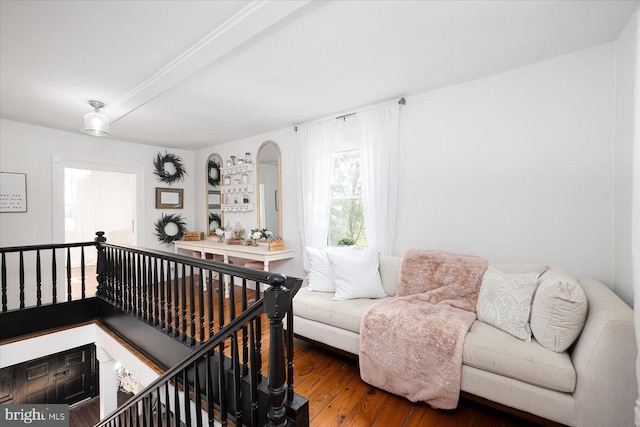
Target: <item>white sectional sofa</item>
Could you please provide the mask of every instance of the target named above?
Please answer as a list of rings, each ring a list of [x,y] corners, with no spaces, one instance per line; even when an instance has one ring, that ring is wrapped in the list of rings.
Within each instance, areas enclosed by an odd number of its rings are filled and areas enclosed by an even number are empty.
[[[632,310],[603,283],[592,278],[579,278],[579,282],[588,299],[588,314],[584,328],[579,338],[567,351],[559,353],[546,349],[535,340],[526,342],[478,320],[474,322],[464,341],[461,391],[565,425],[584,427],[614,427],[633,426],[634,402],[638,394],[635,369],[636,349]],[[315,341],[358,356],[360,321],[364,312],[379,299],[353,299],[342,301],[332,301],[333,293],[315,292],[302,288],[294,298],[294,331],[297,336]],[[381,256],[379,260],[379,270],[388,299],[395,295],[402,258]]]

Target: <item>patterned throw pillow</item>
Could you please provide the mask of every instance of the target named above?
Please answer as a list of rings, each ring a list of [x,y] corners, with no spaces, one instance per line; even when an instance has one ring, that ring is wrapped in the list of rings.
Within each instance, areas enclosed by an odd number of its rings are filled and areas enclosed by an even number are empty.
[[[483,277],[476,307],[478,319],[502,330],[524,341],[531,342],[531,330],[529,322],[532,302],[539,276],[537,272],[514,274],[507,274],[493,267],[489,267]]]

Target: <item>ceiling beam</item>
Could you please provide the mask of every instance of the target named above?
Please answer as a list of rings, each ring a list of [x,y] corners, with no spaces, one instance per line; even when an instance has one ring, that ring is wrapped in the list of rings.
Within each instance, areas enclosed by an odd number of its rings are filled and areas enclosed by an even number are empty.
[[[174,59],[113,104],[106,107],[103,111],[109,118],[112,123],[125,116],[158,96],[252,38],[294,12],[308,4],[310,0],[281,1],[263,0],[255,0],[242,9]]]

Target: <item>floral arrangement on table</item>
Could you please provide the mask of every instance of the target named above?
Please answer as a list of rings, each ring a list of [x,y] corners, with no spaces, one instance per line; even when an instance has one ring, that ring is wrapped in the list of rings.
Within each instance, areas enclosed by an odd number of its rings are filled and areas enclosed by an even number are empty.
[[[272,240],[273,238],[273,233],[265,228],[261,229],[252,229],[251,232],[250,237],[254,246],[257,246],[257,242],[260,240]]]
[[[221,244],[224,240],[225,230],[222,228],[216,228],[214,232],[218,238],[218,240]]]

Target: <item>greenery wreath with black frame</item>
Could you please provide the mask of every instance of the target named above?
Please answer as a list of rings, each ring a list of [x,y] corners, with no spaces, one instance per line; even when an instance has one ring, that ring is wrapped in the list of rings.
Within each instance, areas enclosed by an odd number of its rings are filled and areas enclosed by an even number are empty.
[[[155,167],[154,174],[158,177],[159,181],[169,184],[179,181],[183,181],[187,173],[182,158],[172,153],[165,152],[163,156],[159,151],[153,163]],[[175,172],[167,171],[165,167],[166,163],[172,164],[175,169]]]
[[[209,185],[216,187],[220,184],[220,165],[211,158],[208,162],[208,172],[207,176]]]
[[[181,239],[187,230],[185,221],[182,218],[181,214],[170,214],[166,215],[162,214],[162,217],[155,224],[155,234],[159,241],[164,244],[169,245],[175,241]],[[167,231],[167,227],[172,224],[175,226],[175,233],[171,233],[172,230]]]
[[[214,230],[221,227],[221,219],[220,217],[217,213],[211,212],[209,214],[209,230]],[[216,225],[213,228],[212,225]]]

